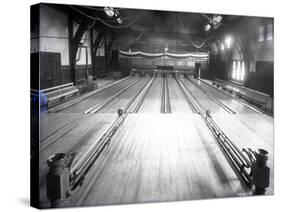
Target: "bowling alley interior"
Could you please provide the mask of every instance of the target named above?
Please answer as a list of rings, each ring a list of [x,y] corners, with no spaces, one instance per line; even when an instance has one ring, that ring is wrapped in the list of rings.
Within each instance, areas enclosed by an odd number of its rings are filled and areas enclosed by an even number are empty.
[[[30,53],[31,83],[30,88],[31,138],[31,205],[38,208],[49,208],[163,202],[266,195],[274,195],[274,24],[274,19],[270,17],[245,16],[230,14],[193,13],[186,11],[172,11],[94,6],[39,3],[30,7]]]

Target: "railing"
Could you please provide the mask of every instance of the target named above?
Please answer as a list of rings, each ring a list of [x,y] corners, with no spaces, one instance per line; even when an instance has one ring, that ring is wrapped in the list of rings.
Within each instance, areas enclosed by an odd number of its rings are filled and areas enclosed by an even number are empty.
[[[268,158],[268,152],[260,148],[256,152],[249,148],[240,150],[227,136],[220,128],[215,122],[212,118],[210,111],[200,104],[200,103],[196,98],[189,90],[180,79],[176,79],[179,84],[182,88],[185,88],[184,91],[189,98],[195,110],[202,118],[222,148],[224,150],[225,154],[232,163],[246,184],[250,187],[255,186],[255,191],[254,189],[253,194],[264,194],[266,189],[269,185],[269,167],[266,166],[266,162]]]
[[[246,100],[250,103],[254,104],[258,106],[263,110],[273,113],[273,98],[269,96],[269,95],[243,86],[229,81],[225,81],[217,78],[212,82],[213,84],[221,87],[225,90],[236,95],[238,97]]]

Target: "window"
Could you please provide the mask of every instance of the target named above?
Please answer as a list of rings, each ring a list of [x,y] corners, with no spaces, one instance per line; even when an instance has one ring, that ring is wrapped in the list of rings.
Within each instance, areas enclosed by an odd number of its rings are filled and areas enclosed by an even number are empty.
[[[236,80],[240,80],[240,69],[241,71],[240,65],[240,61],[237,62],[236,73],[236,79],[235,77]]]
[[[244,61],[239,61],[239,60],[237,61],[233,61],[232,74],[232,79],[240,81],[243,81],[245,77],[245,65]]]
[[[259,31],[259,40],[257,41],[261,42],[264,41],[264,26],[260,26]]]
[[[272,24],[268,24],[267,27],[267,40],[272,40],[273,38],[273,29],[272,31],[273,25]]]
[[[240,80],[244,80],[245,74],[245,64],[243,60],[242,65],[241,76]]]
[[[233,61],[233,65],[232,74],[232,79],[235,79],[236,77],[236,72],[235,74],[236,70],[236,61]]]

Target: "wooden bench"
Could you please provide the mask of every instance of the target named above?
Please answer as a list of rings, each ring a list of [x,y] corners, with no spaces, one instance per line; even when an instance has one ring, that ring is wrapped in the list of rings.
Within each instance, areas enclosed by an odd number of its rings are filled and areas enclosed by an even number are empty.
[[[269,95],[243,86],[235,83],[234,82],[226,81],[217,78],[211,83],[214,85],[218,87],[220,87],[224,90],[230,93],[234,94],[238,97],[244,99],[250,103],[255,105],[261,108],[262,109],[272,113],[273,111],[273,98],[269,96]]]
[[[40,91],[42,97],[47,97],[47,107],[49,108],[58,103],[70,97],[78,94],[79,92],[79,90],[75,87],[73,83],[68,83],[62,85],[51,87],[46,89],[42,89],[41,92]]]

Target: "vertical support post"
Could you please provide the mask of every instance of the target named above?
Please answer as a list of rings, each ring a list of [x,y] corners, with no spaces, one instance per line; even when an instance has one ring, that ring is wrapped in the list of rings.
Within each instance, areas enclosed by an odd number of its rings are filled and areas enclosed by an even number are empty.
[[[79,24],[79,26],[74,36],[73,31],[73,20],[70,16],[69,19],[69,24],[68,28],[69,32],[69,60],[71,75],[71,79],[75,86],[77,84],[76,69],[76,56],[78,49],[79,45],[83,35],[87,29],[87,23],[83,23]]]
[[[105,62],[105,66],[106,74],[110,73],[109,72],[108,61],[108,47],[107,49],[108,46],[107,35],[106,33],[104,40],[104,52]]]
[[[76,79],[75,62],[76,64],[75,60],[75,56],[74,58],[73,53],[74,55],[72,43],[73,37],[73,19],[70,15],[68,18],[68,33],[69,39],[68,37],[69,53],[69,64],[71,77],[71,81],[75,84],[76,84]]]
[[[85,49],[86,59],[86,66],[85,77],[88,81],[89,76],[88,69],[88,48],[86,45]]]
[[[90,31],[90,50],[91,60],[92,76],[95,77],[96,75],[94,65],[94,45],[93,41],[94,43],[93,38],[93,28],[91,28]]]
[[[104,35],[102,32],[99,32],[99,33],[93,44],[92,42],[91,54],[92,68],[92,72],[93,76],[97,77],[98,73],[97,74],[96,63],[96,57],[97,51]],[[91,40],[93,43],[93,29],[90,31],[92,32],[92,36]]]
[[[111,34],[109,41],[107,43],[107,47],[106,45],[107,51],[107,62],[108,70],[110,71],[111,66],[110,65],[110,60],[113,58],[109,56],[111,55],[112,56],[113,55],[109,53],[112,53],[112,48],[113,44],[116,39],[116,34]]]

